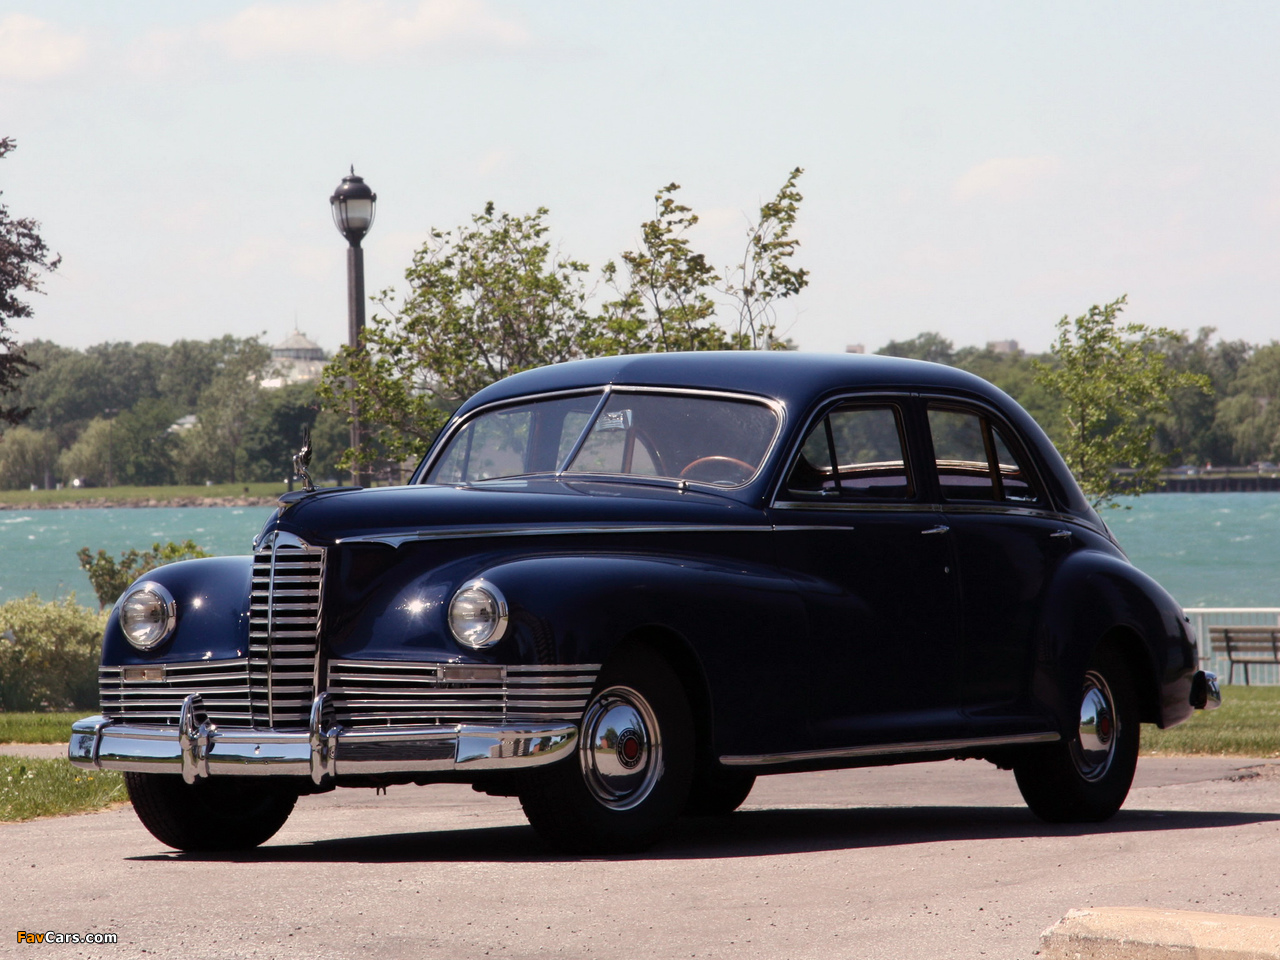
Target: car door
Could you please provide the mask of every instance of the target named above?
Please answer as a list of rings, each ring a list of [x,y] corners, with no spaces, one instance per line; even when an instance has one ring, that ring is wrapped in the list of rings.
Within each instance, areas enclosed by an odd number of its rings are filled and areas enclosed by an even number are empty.
[[[963,640],[962,690],[965,708],[979,737],[1024,732],[1045,720],[1033,700],[1032,680],[1044,598],[1058,566],[1073,549],[1072,529],[1051,509],[1031,460],[1016,433],[993,409],[957,399],[939,397],[926,400],[926,415],[943,515],[955,545],[960,597],[960,623]]]
[[[947,739],[959,735],[964,724],[958,688],[959,652],[956,635],[956,599],[950,538],[936,505],[925,499],[914,458],[921,447],[911,397],[888,395],[842,399],[817,412],[794,453],[772,508],[779,559],[799,584],[807,614],[808,711],[811,735],[817,748]]]

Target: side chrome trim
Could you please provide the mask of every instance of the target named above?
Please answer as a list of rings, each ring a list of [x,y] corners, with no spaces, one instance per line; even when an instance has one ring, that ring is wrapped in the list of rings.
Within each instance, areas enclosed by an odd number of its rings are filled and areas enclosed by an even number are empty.
[[[1060,741],[1060,735],[1054,732],[997,737],[944,740],[837,748],[755,755],[728,755],[720,757],[720,762],[727,766],[758,766],[820,760],[868,757],[975,749],[986,747],[1024,745]]]
[[[780,511],[797,511],[852,512],[939,514],[943,512],[940,505],[917,500],[909,501],[839,501],[831,500],[780,501],[771,504],[769,509]]]
[[[335,540],[334,544],[357,543],[379,543],[396,547],[408,542],[427,540],[445,540],[496,537],[563,535],[707,533],[736,532],[772,532],[774,528],[770,524],[748,525],[684,525],[678,524],[656,525],[625,525],[488,527],[447,528],[392,534],[365,534]]]

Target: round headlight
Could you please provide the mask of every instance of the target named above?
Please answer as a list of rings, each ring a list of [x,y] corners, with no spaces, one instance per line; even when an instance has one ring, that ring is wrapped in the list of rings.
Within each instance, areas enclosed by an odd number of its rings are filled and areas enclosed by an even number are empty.
[[[449,605],[448,618],[450,630],[457,641],[466,646],[477,649],[489,646],[498,642],[505,632],[508,620],[508,607],[502,594],[494,585],[480,579],[465,583],[455,594]]]
[[[169,636],[176,623],[176,604],[170,593],[160,584],[145,580],[131,588],[122,599],[120,604],[119,621],[126,638],[134,647],[143,650],[152,649]]]

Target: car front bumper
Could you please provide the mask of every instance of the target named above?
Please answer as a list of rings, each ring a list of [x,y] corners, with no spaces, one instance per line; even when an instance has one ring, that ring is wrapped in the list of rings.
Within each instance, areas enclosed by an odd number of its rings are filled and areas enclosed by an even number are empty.
[[[348,728],[329,722],[328,694],[322,694],[313,701],[308,731],[287,731],[219,727],[206,719],[197,694],[185,698],[177,726],[128,724],[97,715],[74,722],[68,752],[71,763],[79,768],[181,774],[188,784],[212,775],[302,775],[321,785],[329,777],[410,773],[480,772],[521,769],[548,764],[572,754],[579,734],[576,724],[478,725]]]

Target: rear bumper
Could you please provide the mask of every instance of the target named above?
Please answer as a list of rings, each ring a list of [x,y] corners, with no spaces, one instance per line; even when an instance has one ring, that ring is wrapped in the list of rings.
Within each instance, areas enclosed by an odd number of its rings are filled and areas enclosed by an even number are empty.
[[[402,773],[440,773],[522,769],[547,764],[571,755],[579,734],[575,724],[544,725],[344,728],[329,721],[328,694],[322,694],[313,701],[309,731],[283,731],[218,727],[206,720],[197,694],[185,698],[177,726],[131,725],[95,715],[73,723],[68,759],[79,768],[181,774],[189,784],[202,777],[229,775],[277,776],[309,776],[317,785],[332,777]]]

